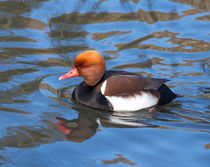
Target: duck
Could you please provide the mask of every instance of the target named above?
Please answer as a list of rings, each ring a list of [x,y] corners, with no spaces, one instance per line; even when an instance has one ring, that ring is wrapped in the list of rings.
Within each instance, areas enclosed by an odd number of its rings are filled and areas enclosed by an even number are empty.
[[[83,77],[84,81],[77,85],[72,94],[72,99],[77,102],[81,104],[98,110],[111,111],[136,111],[151,107],[161,106],[169,103],[178,96],[164,83],[170,80],[166,80],[168,79],[149,78],[135,73],[123,71],[111,70],[106,70],[106,64],[102,54],[95,50],[89,50],[81,53],[77,55],[74,61],[74,68],[72,69],[66,74],[59,77],[59,80],[75,77]]]

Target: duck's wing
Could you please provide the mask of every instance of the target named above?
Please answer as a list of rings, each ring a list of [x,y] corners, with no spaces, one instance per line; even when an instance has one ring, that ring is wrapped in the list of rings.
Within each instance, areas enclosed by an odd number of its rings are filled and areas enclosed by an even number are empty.
[[[164,79],[146,78],[141,76],[133,75],[115,75],[117,76],[112,76],[106,79],[102,84],[101,89],[101,93],[105,96],[121,96],[133,94],[140,92],[144,90],[153,90],[155,91],[165,82],[169,80]]]

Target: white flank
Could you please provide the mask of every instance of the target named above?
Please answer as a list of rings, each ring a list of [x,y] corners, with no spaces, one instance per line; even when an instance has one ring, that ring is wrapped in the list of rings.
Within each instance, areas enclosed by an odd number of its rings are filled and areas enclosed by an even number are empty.
[[[144,92],[143,91],[141,95],[135,95],[131,97],[127,97],[111,96],[105,96],[109,101],[112,104],[114,112],[115,111],[135,111],[149,107],[156,105],[158,101],[158,98],[149,93]]]
[[[102,85],[101,88],[101,93],[104,95],[106,87],[107,81],[108,80],[105,80]]]

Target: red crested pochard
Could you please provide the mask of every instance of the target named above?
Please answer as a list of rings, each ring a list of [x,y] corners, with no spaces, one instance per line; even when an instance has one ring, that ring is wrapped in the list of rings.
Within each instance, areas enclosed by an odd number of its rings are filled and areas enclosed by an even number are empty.
[[[74,64],[74,68],[66,74],[60,77],[59,80],[75,77],[79,76],[84,78],[84,81],[77,86],[73,92],[72,96],[74,100],[84,105],[101,110],[116,111],[134,111],[158,105],[163,105],[169,103],[178,96],[170,90],[164,83],[169,80],[164,79],[148,78],[134,73],[122,71],[106,70],[105,60],[99,52],[92,50],[80,53],[75,59]]]

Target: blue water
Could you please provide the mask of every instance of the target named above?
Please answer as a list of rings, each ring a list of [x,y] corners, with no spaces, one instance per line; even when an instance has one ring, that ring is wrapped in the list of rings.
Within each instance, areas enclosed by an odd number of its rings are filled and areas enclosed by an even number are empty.
[[[23,1],[13,0],[8,1],[0,0],[0,7],[0,146],[0,167],[58,167],[62,166],[73,167],[116,166],[125,167],[129,166],[146,167],[208,167],[210,163],[210,62],[209,58],[210,50],[210,4],[208,0],[187,1],[175,0],[90,0],[27,0]],[[148,112],[148,109],[134,112],[121,112],[113,113],[95,110],[78,104],[71,99],[72,90],[81,82],[83,78],[75,78],[59,81],[59,76],[69,71],[73,66],[73,61],[77,54],[89,49],[94,49],[100,52],[105,57],[107,69],[122,70],[133,72],[150,77],[164,78],[170,80],[167,85],[180,96],[171,103],[157,108],[152,112]],[[59,120],[65,122],[65,126],[59,127]]]

